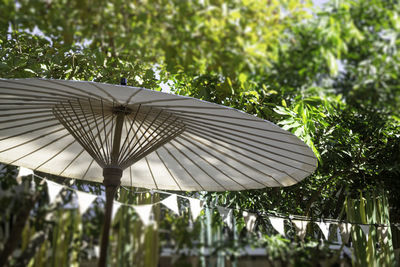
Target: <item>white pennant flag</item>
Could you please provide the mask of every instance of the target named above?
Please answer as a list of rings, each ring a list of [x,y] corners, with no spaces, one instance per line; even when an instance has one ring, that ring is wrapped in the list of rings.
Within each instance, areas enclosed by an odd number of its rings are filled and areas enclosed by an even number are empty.
[[[113,204],[111,219],[111,221],[113,221],[116,215],[116,214],[121,206],[123,204],[117,201],[114,201]]]
[[[21,167],[20,166],[19,171],[17,177],[28,176],[28,175],[32,175],[34,174],[33,170],[27,168]]]
[[[283,236],[285,236],[284,227],[284,219],[282,218],[273,217],[269,217],[269,219],[271,223],[275,230]]]
[[[217,206],[217,208],[222,218],[223,222],[225,222],[230,229],[232,229],[233,225],[232,220],[233,211],[232,209],[228,209],[223,207]]]
[[[379,234],[383,243],[383,244],[387,244],[388,240],[389,228],[386,226],[378,226],[377,229],[377,231]]]
[[[136,212],[139,216],[142,222],[145,226],[149,225],[151,223],[150,218],[151,213],[152,209],[152,204],[146,204],[148,205],[143,205],[133,206]]]
[[[21,167],[19,167],[18,175],[17,175],[16,179],[19,185],[20,184],[22,183],[22,177],[25,176],[32,175],[34,174],[33,170],[27,168]]]
[[[76,191],[79,210],[79,211],[82,216],[87,210],[92,203],[97,197],[98,196],[94,195],[84,192],[80,191]]]
[[[364,233],[366,237],[367,242],[368,241],[370,226],[368,225],[363,225],[361,224],[359,225],[360,227]]]
[[[306,230],[308,223],[308,221],[296,220],[292,220],[293,223],[296,229],[297,234],[301,240],[304,240],[304,238],[306,234]]]
[[[179,215],[179,210],[177,200],[177,196],[178,195],[174,194],[170,196],[161,201],[161,203],[167,207],[171,210],[176,214]]]
[[[195,221],[200,214],[203,204],[202,206],[202,201],[193,198],[189,198],[190,208],[192,216],[193,221]]]
[[[329,233],[330,223],[326,222],[316,222],[317,226],[318,225],[322,232],[326,240],[328,240],[329,236]]]
[[[341,237],[344,244],[348,243],[350,237],[351,229],[351,224],[347,223],[340,223],[339,226]]]
[[[63,186],[57,183],[47,180],[46,179],[48,189],[49,201],[50,204],[53,203],[60,192],[62,190]]]
[[[250,232],[252,232],[254,230],[255,224],[257,218],[255,214],[247,212],[248,211],[243,211],[243,216],[245,221],[246,229]]]

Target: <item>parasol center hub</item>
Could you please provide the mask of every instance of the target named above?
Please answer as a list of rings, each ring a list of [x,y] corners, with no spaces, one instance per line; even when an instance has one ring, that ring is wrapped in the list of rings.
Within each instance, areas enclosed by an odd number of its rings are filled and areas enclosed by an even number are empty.
[[[103,183],[106,187],[111,186],[118,186],[120,185],[123,171],[122,169],[114,167],[107,167],[103,169],[103,176],[104,178]]]
[[[129,115],[133,113],[133,110],[132,109],[128,107],[123,105],[118,105],[120,106],[114,106],[112,109],[112,113],[116,115],[120,115],[121,114],[125,115]]]

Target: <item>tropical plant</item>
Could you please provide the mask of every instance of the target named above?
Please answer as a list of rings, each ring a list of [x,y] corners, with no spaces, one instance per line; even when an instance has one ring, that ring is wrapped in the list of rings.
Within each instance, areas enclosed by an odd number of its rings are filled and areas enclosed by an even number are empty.
[[[400,187],[400,89],[398,76],[400,67],[399,44],[400,25],[399,20],[400,4],[391,0],[330,1],[322,10],[307,11],[311,3],[292,0],[262,2],[257,0],[203,1],[71,1],[19,1],[1,0],[0,5],[0,77],[9,78],[41,77],[46,78],[87,80],[118,83],[121,76],[127,77],[130,85],[162,90],[167,85],[171,91],[230,106],[274,122],[303,139],[319,157],[319,167],[313,175],[294,186],[237,192],[208,193],[203,196],[209,205],[222,205],[243,210],[304,215],[314,218],[333,218],[353,220],[371,220],[351,215],[351,210],[342,208],[346,205],[359,206],[352,199],[358,199],[361,191],[368,207],[389,207],[390,212],[375,213],[387,222],[400,222],[400,196],[395,193]],[[92,212],[80,218],[75,212],[64,207],[73,195],[64,193],[62,202],[57,208],[46,204],[45,187],[38,180],[33,186],[28,179],[20,185],[15,181],[15,167],[5,166],[0,182],[7,195],[1,197],[3,235],[2,254],[7,240],[14,240],[16,245],[7,248],[14,254],[9,264],[43,266],[52,260],[69,265],[91,257],[98,240],[102,211],[100,203],[94,205]],[[177,248],[196,247],[200,252],[215,245],[219,263],[228,254],[233,257],[240,247],[249,244],[267,247],[272,261],[287,257],[312,262],[312,255],[331,257],[329,250],[314,241],[299,246],[266,233],[268,228],[259,226],[264,235],[263,239],[243,235],[240,214],[236,214],[237,228],[235,234],[222,234],[222,222],[208,213],[190,229],[183,229],[188,217],[176,218],[160,212],[160,228],[149,229],[147,240],[155,238],[160,229],[165,229]],[[138,244],[137,232],[132,236],[126,235],[128,229],[143,229],[131,210],[122,208],[113,229],[113,246],[111,252],[123,267],[132,261],[155,264],[156,257],[147,258],[136,253],[143,246],[155,252],[154,243]],[[150,201],[151,197],[139,197],[121,190],[119,200],[134,203]],[[101,195],[102,186],[75,181],[75,187]],[[386,195],[379,204],[367,196]],[[165,245],[166,236],[162,233],[159,243]],[[72,231],[61,236],[57,229]],[[384,253],[390,256],[384,265],[393,260],[391,252]],[[363,255],[359,248],[355,254],[359,259]],[[49,177],[65,184],[63,178]],[[201,257],[201,263],[206,264],[208,259]],[[198,244],[190,244],[198,236]],[[22,225],[17,228],[16,219]]]

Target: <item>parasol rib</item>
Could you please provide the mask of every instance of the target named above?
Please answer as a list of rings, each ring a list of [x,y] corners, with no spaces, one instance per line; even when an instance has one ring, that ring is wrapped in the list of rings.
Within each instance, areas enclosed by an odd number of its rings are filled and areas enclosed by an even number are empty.
[[[197,125],[192,123],[188,123],[186,122],[187,127],[192,129],[196,131],[199,130],[213,133],[213,137],[215,135],[237,142],[235,141],[242,140],[247,140],[256,143],[260,145],[266,146],[291,153],[294,154],[300,155],[309,158],[314,158],[310,156],[310,155],[295,151],[291,150],[291,149],[269,143],[262,142],[253,138],[250,138],[254,135],[244,133],[244,135],[240,135],[236,134],[223,130],[218,129],[214,127],[205,126],[201,125]],[[283,141],[279,143],[281,143],[289,145],[293,145],[291,144]],[[251,142],[250,144],[245,142],[245,144],[249,146],[252,146]],[[230,137],[228,136],[232,136],[236,138],[235,139]],[[271,140],[271,141],[276,142],[275,140]],[[243,136],[247,136],[244,139]],[[304,147],[298,147],[301,149]],[[245,141],[238,141],[240,142],[244,142]],[[264,138],[267,139],[269,138]]]
[[[200,167],[198,163],[193,160],[192,159],[192,158],[188,156],[188,154],[183,151],[178,149],[172,142],[169,142],[169,145],[173,146],[175,149],[180,151],[180,152],[184,157],[185,158],[204,173],[205,174],[212,180],[222,188],[225,190],[223,191],[227,191],[227,188],[220,183],[215,179],[207,172],[201,167]]]
[[[228,175],[223,171],[213,164],[209,162],[206,158],[203,157],[198,153],[189,147],[175,139],[171,142],[175,142],[186,148],[189,151],[201,159],[207,164],[216,170],[221,173],[230,180],[238,185],[244,189],[246,189],[246,188],[231,177]],[[258,182],[253,179],[250,180],[252,180],[262,185],[262,184]]]
[[[179,189],[181,192],[182,190],[182,188],[175,177],[172,173],[170,169],[171,168],[168,168],[165,162],[156,150],[155,153],[164,166],[167,171]]]
[[[234,131],[242,134],[249,135],[259,138],[263,139],[277,142],[285,144],[288,144],[304,148],[306,148],[306,146],[301,144],[298,142],[293,142],[280,139],[276,138],[269,137],[262,135],[254,133],[249,134],[249,132],[244,130],[237,129],[231,128],[224,126],[218,126],[218,128],[215,127],[217,126],[209,122],[207,123],[202,121],[184,118],[180,118],[186,123],[189,123],[199,125],[205,125],[206,128],[211,128],[209,129],[217,130],[222,132],[227,133],[227,132],[220,129],[219,128],[225,129],[232,132],[229,132],[231,135],[233,130]],[[254,141],[262,144],[266,144],[260,141],[256,140]],[[233,134],[234,136],[238,136],[240,137],[241,136],[237,134]],[[242,125],[241,125],[242,128],[248,128]]]
[[[270,165],[260,161],[253,158],[250,158],[250,160],[266,166],[277,171],[283,171],[281,170],[271,166]],[[279,164],[281,164],[294,169],[296,169],[298,168],[291,165],[283,163],[282,162],[271,159],[268,158],[264,156],[264,158],[268,159]],[[242,149],[252,153],[253,154],[259,156],[261,156],[262,155],[258,153],[242,147],[239,148]],[[214,144],[217,144],[227,149],[228,150],[232,150],[232,148],[221,144],[214,141]],[[236,150],[234,150],[237,154],[247,158],[249,158],[249,156],[242,153]],[[209,146],[209,148],[218,152],[220,151],[215,148],[216,147]],[[212,140],[202,137],[203,138],[209,141],[211,141]],[[306,173],[308,173],[307,171],[300,169],[302,171]],[[203,142],[199,141],[200,142],[203,144],[205,144]],[[193,132],[189,131],[187,132],[191,133]],[[194,139],[198,140],[197,138]],[[218,140],[217,138],[214,139]]]
[[[221,159],[221,158],[214,155],[207,150],[198,145],[194,142],[187,138],[182,135],[181,138],[195,147],[214,158],[218,159],[218,161],[226,165],[242,175],[251,180],[255,181],[255,182],[264,186],[271,186],[271,184],[266,184],[253,178],[246,174],[241,171],[234,166]],[[235,160],[240,163],[237,159],[233,158]],[[210,148],[211,148],[211,146],[207,147]],[[274,178],[270,176],[272,179]],[[216,168],[218,167],[213,166]],[[210,163],[211,165],[213,164],[211,163]]]
[[[207,191],[204,188],[192,175],[185,167],[169,150],[166,146],[163,146],[162,149],[164,149],[178,164],[189,176],[202,190],[203,191]]]
[[[154,184],[156,188],[157,190],[158,188],[158,187],[157,183],[155,179],[149,163],[146,157],[144,157],[145,160],[149,171],[152,178]]]
[[[126,99],[125,105],[128,105],[135,96],[139,93],[143,91],[143,89],[139,88],[136,92],[132,93],[127,100]],[[135,103],[136,105],[140,105],[139,103]]]
[[[260,170],[257,168],[253,167],[253,166],[242,161],[237,159],[237,158],[230,155],[222,151],[218,150],[214,147],[210,145],[208,145],[201,141],[196,138],[195,140],[197,141],[208,148],[209,149],[226,157],[236,162],[245,166],[250,169],[259,173],[264,176],[266,176],[270,178],[276,182],[276,183],[281,184],[281,183],[272,176],[269,174]],[[263,162],[256,161],[257,163],[265,165],[265,163],[261,163]],[[250,159],[251,161],[255,161],[254,159]],[[243,156],[245,156],[242,154],[238,154]]]

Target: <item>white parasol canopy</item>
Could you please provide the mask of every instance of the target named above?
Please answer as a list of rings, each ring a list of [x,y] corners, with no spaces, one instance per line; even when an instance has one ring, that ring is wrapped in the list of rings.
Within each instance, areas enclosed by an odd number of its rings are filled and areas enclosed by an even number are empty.
[[[311,149],[295,136],[272,123],[234,109],[195,99],[141,88],[90,82],[37,79],[1,79],[0,84],[0,162],[21,166],[56,175],[90,181],[101,182],[104,168],[114,166],[123,169],[121,185],[168,190],[209,191],[242,190],[269,187],[290,186],[302,180],[315,170],[317,161]],[[112,158],[115,132],[117,127],[121,128],[119,150]],[[123,119],[119,126],[117,121],[118,114],[123,114]]]
[[[194,191],[204,190],[209,191],[239,190],[293,185],[315,171],[317,161],[310,148],[295,136],[269,122],[234,109],[191,98],[140,88],[89,82],[36,79],[0,79],[0,162],[16,165],[55,175],[103,183],[106,188],[105,216],[101,244],[99,267],[106,266],[113,200],[117,189],[120,185],[158,189]]]

